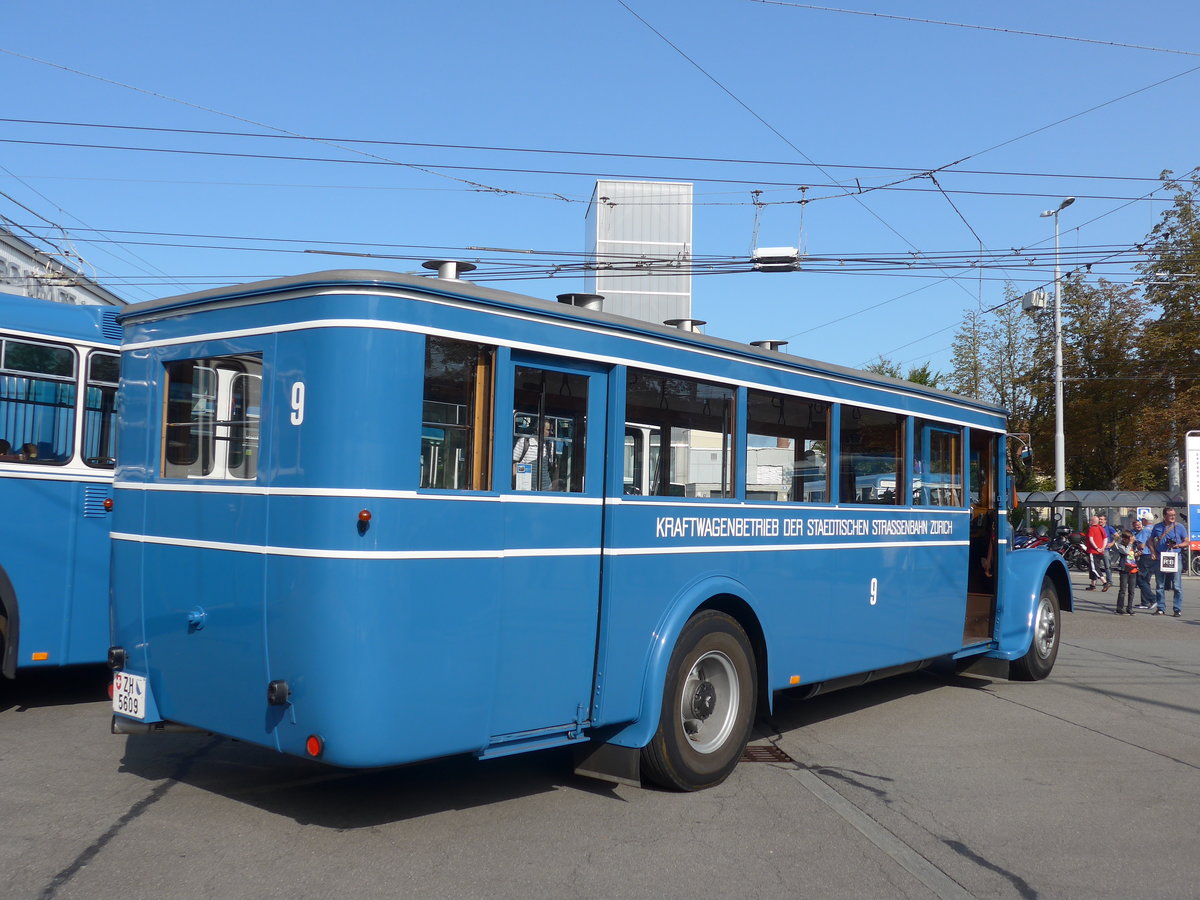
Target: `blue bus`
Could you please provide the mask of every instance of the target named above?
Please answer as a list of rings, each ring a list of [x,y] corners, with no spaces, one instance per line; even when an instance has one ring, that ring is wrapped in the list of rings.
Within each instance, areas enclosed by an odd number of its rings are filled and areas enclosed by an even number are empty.
[[[929,388],[687,331],[482,287],[457,279],[368,271],[322,272],[141,303],[125,310],[113,559],[114,733],[205,730],[348,768],[393,765],[455,754],[488,757],[574,744],[580,773],[692,791],[723,781],[740,758],[755,716],[782,689],[814,694],[946,660],[989,665],[1017,678],[1043,679],[1058,653],[1062,609],[1072,608],[1067,570],[1052,553],[1008,553],[1004,414],[998,408]]]
[[[0,511],[0,672],[12,679],[21,668],[104,662],[108,645],[109,519],[115,450],[120,328],[114,307],[76,306],[0,293]]]

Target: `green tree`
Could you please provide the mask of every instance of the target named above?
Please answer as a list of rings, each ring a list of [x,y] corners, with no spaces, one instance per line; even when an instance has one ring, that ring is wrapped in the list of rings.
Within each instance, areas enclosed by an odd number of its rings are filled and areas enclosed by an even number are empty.
[[[1200,167],[1177,179],[1170,170],[1162,173],[1164,188],[1174,194],[1174,201],[1147,238],[1147,261],[1139,268],[1143,276],[1145,298],[1153,316],[1145,327],[1142,346],[1145,362],[1140,376],[1146,380],[1145,410],[1140,426],[1147,443],[1143,476],[1157,487],[1166,487],[1166,467],[1170,456],[1180,453],[1183,431],[1200,428]]]
[[[876,361],[865,367],[865,371],[932,387],[938,388],[944,376],[939,372],[932,370],[930,360],[919,366],[910,367],[906,376],[902,374],[902,370],[900,364],[881,355]]]
[[[1147,449],[1137,424],[1137,414],[1149,392],[1149,383],[1141,378],[1143,333],[1149,307],[1142,293],[1132,287],[1120,286],[1102,279],[1095,285],[1085,284],[1079,276],[1073,276],[1063,286],[1064,399],[1067,465],[1073,488],[1111,490],[1136,487],[1131,482]]]

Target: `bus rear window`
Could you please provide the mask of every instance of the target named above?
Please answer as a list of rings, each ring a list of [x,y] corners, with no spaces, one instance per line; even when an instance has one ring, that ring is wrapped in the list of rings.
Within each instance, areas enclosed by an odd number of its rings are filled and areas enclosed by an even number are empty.
[[[166,362],[166,404],[163,431],[163,476],[172,478],[252,479],[256,477],[260,429],[262,361],[258,353],[233,356]]]

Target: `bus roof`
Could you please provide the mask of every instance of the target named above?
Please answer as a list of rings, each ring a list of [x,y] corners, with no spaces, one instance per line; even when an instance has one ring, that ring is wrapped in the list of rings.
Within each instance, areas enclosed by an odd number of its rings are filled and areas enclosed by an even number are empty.
[[[127,306],[117,315],[122,323],[161,318],[200,306],[219,306],[272,301],[288,296],[303,296],[309,291],[351,286],[402,289],[438,296],[476,301],[482,304],[532,311],[548,317],[587,321],[619,331],[649,334],[684,345],[713,349],[743,358],[757,358],[811,373],[837,375],[861,382],[952,401],[995,414],[1005,415],[1004,408],[983,401],[900,379],[729,340],[605,312],[485,287],[468,281],[376,270],[345,269],[321,271],[172,296]]]
[[[80,306],[0,292],[0,321],[7,332],[18,332],[116,346],[121,341],[121,329],[117,322],[117,308],[105,306]]]

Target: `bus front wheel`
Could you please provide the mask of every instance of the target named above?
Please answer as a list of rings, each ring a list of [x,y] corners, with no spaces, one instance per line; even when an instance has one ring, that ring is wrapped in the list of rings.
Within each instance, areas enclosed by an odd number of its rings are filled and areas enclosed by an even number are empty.
[[[1033,634],[1030,647],[1026,654],[1010,664],[1010,678],[1014,680],[1031,681],[1044,679],[1053,668],[1058,652],[1060,641],[1061,612],[1057,591],[1048,579],[1043,582],[1033,623]]]
[[[727,778],[740,759],[754,720],[757,672],[751,646],[742,628],[728,614],[708,609],[692,617],[684,627],[672,653],[664,687],[659,726],[650,743],[641,752],[641,772],[649,780],[670,790],[693,791],[715,786]]]

